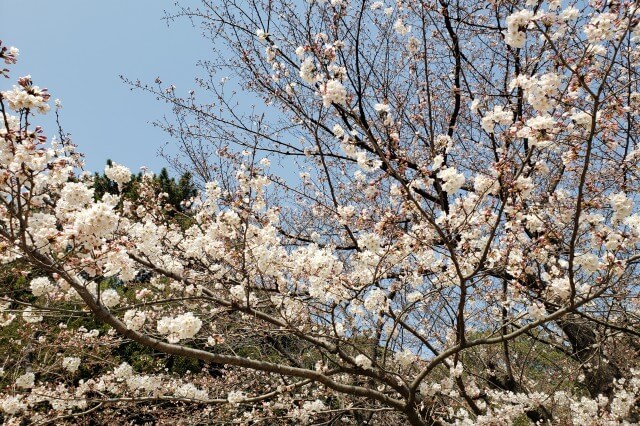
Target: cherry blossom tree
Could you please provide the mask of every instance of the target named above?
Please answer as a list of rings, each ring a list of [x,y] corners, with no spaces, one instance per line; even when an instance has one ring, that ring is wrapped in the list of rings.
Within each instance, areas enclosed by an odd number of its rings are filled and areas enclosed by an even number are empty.
[[[78,421],[99,411],[110,418],[148,402],[146,416],[275,424],[321,423],[382,424],[633,424],[640,421],[638,270],[640,234],[638,144],[640,29],[637,2],[478,1],[309,1],[205,0],[199,8],[184,8],[167,19],[190,18],[215,45],[215,58],[201,63],[208,74],[186,97],[157,78],[155,85],[130,82],[172,104],[176,119],[159,124],[177,139],[182,155],[169,158],[177,170],[193,172],[202,186],[189,211],[169,214],[155,196],[150,173],[136,184],[137,202],[109,193],[96,200],[91,174],[79,173],[83,160],[64,135],[50,142],[32,120],[49,109],[49,94],[26,77],[1,95],[0,242],[3,263],[24,271],[24,277],[3,290],[2,325],[21,328],[16,351],[42,346],[37,365],[25,357],[6,360],[0,405],[6,423]],[[134,344],[147,354],[197,362],[192,373],[179,374],[159,364],[133,365],[113,351],[94,357],[104,347]],[[120,188],[130,182],[132,172],[114,162],[104,173]],[[2,60],[15,63],[18,49],[1,47]],[[91,330],[70,319],[83,316],[100,325]]]

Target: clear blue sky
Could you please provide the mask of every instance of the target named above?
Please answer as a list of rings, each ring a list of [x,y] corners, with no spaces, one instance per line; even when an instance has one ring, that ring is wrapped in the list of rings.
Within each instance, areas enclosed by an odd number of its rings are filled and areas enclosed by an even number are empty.
[[[151,83],[159,76],[164,84],[175,84],[180,95],[195,87],[194,78],[200,71],[195,65],[197,60],[206,58],[209,47],[187,20],[174,21],[169,27],[162,19],[165,10],[174,11],[174,0],[0,0],[0,14],[3,18],[0,28],[0,38],[6,44],[21,49],[18,64],[11,67],[11,80],[0,81],[0,90],[8,90],[19,76],[31,74],[35,84],[49,89],[53,99],[60,98],[63,104],[61,115],[65,131],[71,133],[74,142],[85,155],[87,170],[96,171],[102,170],[108,158],[130,167],[134,172],[144,165],[157,172],[166,164],[156,153],[165,142],[171,142],[169,136],[152,126],[151,122],[171,113],[169,106],[140,91],[133,91],[119,79],[119,75]],[[48,118],[43,124],[48,136],[53,136],[55,129]],[[181,4],[197,4],[197,0],[185,0]]]

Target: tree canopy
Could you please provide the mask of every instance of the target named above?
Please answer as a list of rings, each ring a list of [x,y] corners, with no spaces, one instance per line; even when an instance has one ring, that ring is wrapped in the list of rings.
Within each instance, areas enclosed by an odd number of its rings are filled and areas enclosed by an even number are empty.
[[[0,403],[4,423],[148,423],[500,425],[505,424],[636,424],[640,422],[640,327],[638,270],[640,242],[638,117],[640,113],[640,4],[632,1],[395,1],[310,0],[306,2],[243,0],[202,1],[199,7],[180,8],[166,19],[190,19],[214,48],[195,89],[183,96],[171,84],[128,82],[170,104],[175,116],[157,124],[176,140],[180,154],[165,157],[182,176],[177,182],[166,173],[133,175],[124,165],[109,163],[103,175],[77,174],[83,160],[69,140],[50,141],[34,123],[50,109],[50,94],[26,77],[0,95],[0,258],[8,273],[0,289],[0,345],[6,348]],[[10,66],[18,60],[18,49],[0,46],[0,57]]]

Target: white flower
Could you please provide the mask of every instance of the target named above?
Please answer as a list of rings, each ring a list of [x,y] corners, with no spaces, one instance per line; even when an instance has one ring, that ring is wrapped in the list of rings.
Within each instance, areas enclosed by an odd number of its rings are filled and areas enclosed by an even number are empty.
[[[440,169],[442,166],[444,162],[444,156],[442,155],[436,155],[433,160],[432,164],[432,168],[434,171]]]
[[[302,410],[307,412],[310,413],[314,413],[319,412],[326,409],[326,405],[320,400],[318,399],[314,401],[305,401],[303,405]]]
[[[34,373],[30,372],[29,372],[20,376],[16,379],[15,384],[18,388],[28,389],[34,387],[35,375]]]
[[[514,188],[520,192],[522,198],[524,199],[528,198],[532,191],[534,187],[533,180],[531,177],[525,177],[521,175],[516,179],[514,184]]]
[[[465,183],[465,176],[461,173],[457,172],[456,167],[444,167],[437,173],[437,177],[443,181],[442,188],[445,191],[450,194],[452,194],[459,190]]]
[[[56,207],[56,211],[59,215],[63,215],[66,213],[81,210],[93,202],[94,196],[94,188],[88,188],[83,182],[66,182],[60,193],[60,197]]]
[[[403,350],[405,351],[395,353],[394,358],[398,363],[401,367],[405,368],[412,364],[416,359],[416,358],[415,354],[408,349]]]
[[[569,278],[556,278],[551,281],[550,287],[552,291],[562,299],[568,298],[571,292],[570,283]]]
[[[585,26],[584,31],[591,43],[596,43],[607,40],[610,40],[614,38],[616,34],[616,25],[615,21],[617,17],[615,13],[601,13],[601,14],[594,16],[589,23]]]
[[[560,15],[562,19],[566,21],[570,20],[574,20],[580,17],[580,11],[576,8],[572,6],[570,6],[568,7],[562,11]]]
[[[256,32],[256,36],[258,37],[259,41],[263,42],[267,40],[268,35],[265,31],[261,29],[257,29]]]
[[[586,272],[591,273],[596,272],[600,266],[599,258],[595,254],[589,253],[583,253],[585,254],[575,255],[575,264],[583,268]]]
[[[100,240],[116,230],[118,223],[118,216],[114,213],[112,208],[104,203],[94,203],[91,207],[82,210],[75,215],[74,229],[76,238],[81,242],[87,244],[98,244]]]
[[[346,223],[351,219],[354,217],[356,210],[354,206],[348,205],[350,206],[338,206],[337,209],[338,214],[341,223]]]
[[[505,33],[505,42],[512,47],[517,48],[522,48],[526,41],[526,34],[525,32],[526,28],[533,18],[534,16],[533,12],[525,9],[510,15],[507,19],[507,30]]]
[[[459,362],[456,365],[451,367],[450,370],[450,375],[455,378],[460,378],[463,372],[463,364]]]
[[[72,373],[77,371],[78,370],[81,363],[81,358],[77,357],[65,357],[62,363],[62,367],[66,370]]]
[[[545,309],[542,305],[537,303],[533,303],[528,309],[528,312],[531,317],[536,320],[540,320],[545,318],[547,314],[546,310]]]
[[[299,74],[302,79],[309,84],[314,84],[316,81],[316,65],[311,57],[307,57],[300,66]]]
[[[389,113],[391,108],[389,104],[383,103],[376,103],[374,107],[375,112]]]
[[[544,230],[544,222],[537,216],[533,214],[528,214],[530,215],[525,215],[524,218],[526,221],[526,227],[529,231],[534,232],[540,232]]]
[[[36,311],[30,306],[26,308],[25,308],[22,314],[23,320],[28,323],[37,323],[42,321],[43,317]]]
[[[4,312],[0,313],[0,327],[5,327],[9,325],[15,320],[16,316],[17,315],[12,314],[8,314]]]
[[[8,396],[1,400],[0,404],[0,408],[7,414],[12,415],[24,410],[28,407],[26,404],[22,402],[22,395],[16,396]]]
[[[182,340],[192,338],[197,334],[202,326],[202,321],[189,312],[173,318],[169,317],[164,317],[157,322],[157,329],[160,334],[167,335],[167,340],[171,343],[176,343]]]
[[[404,23],[402,18],[398,18],[394,23],[393,27],[395,31],[399,34],[403,36],[407,34],[411,31],[411,26],[406,26]]]
[[[238,391],[232,391],[228,393],[228,395],[227,399],[229,403],[233,405],[237,405],[242,402],[246,399],[244,392]]]
[[[174,395],[178,397],[204,401],[208,399],[208,393],[204,390],[199,389],[194,385],[190,383],[183,385],[176,389]]]
[[[366,356],[362,354],[358,354],[355,359],[355,363],[360,367],[364,369],[370,369],[372,365],[372,361]]]
[[[436,136],[435,141],[435,147],[439,150],[444,150],[448,152],[453,148],[454,142],[452,138],[448,135],[442,134]]]
[[[136,310],[127,310],[124,315],[123,320],[126,326],[130,329],[135,331],[139,331],[143,326],[146,320],[146,316],[144,312]]]
[[[588,130],[591,126],[592,120],[592,115],[586,112],[580,111],[582,112],[576,111],[574,109],[573,115],[572,113],[571,118],[576,124],[576,125],[580,126]]]
[[[495,124],[508,125],[512,123],[513,117],[513,112],[506,110],[501,106],[494,106],[493,111],[489,111],[481,120],[481,125],[484,130],[489,133],[494,133],[494,128]]]
[[[511,88],[519,87],[523,89],[528,103],[535,109],[540,112],[547,112],[553,109],[556,104],[555,98],[562,84],[562,75],[552,72],[536,76],[529,76],[522,74],[516,77],[510,84]]]
[[[274,63],[278,50],[277,46],[270,45],[265,48],[266,59],[267,63],[272,64]]]
[[[419,390],[420,392],[423,397],[432,396],[441,391],[442,387],[439,383],[430,383],[427,381],[423,381],[420,383]]]
[[[407,50],[412,53],[417,53],[420,49],[420,41],[418,38],[411,36],[413,37],[409,37],[407,44]]]
[[[46,277],[39,277],[34,279],[30,283],[30,288],[33,295],[37,297],[49,294],[55,289],[55,285]]]
[[[480,174],[475,176],[474,181],[474,189],[478,195],[486,193],[495,194],[499,191],[499,182],[497,177],[488,177]]]
[[[364,303],[364,307],[370,312],[375,313],[382,311],[386,311],[388,307],[388,300],[384,291],[378,288],[374,288],[369,294]]]
[[[543,130],[548,130],[552,129],[556,126],[556,122],[551,116],[547,114],[542,114],[544,115],[539,115],[531,118],[526,121],[526,126],[530,127],[530,128],[538,131]]]
[[[127,183],[131,180],[131,171],[127,167],[120,165],[116,163],[112,163],[111,167],[107,165],[105,168],[105,175],[112,181],[117,183],[120,190],[121,190],[123,185]]]
[[[377,2],[372,3],[370,7],[371,10],[373,11],[381,9],[384,5],[383,2],[379,1],[375,1]]]
[[[134,375],[126,379],[126,384],[131,390],[138,391],[155,392],[162,386],[162,382],[160,378],[155,376],[143,375]]]
[[[40,89],[38,86],[31,86],[27,92],[23,87],[14,86],[13,90],[2,92],[3,97],[8,101],[9,108],[15,111],[23,109],[37,110],[39,112],[43,114],[49,111],[50,107],[47,103],[48,95],[45,90]],[[29,76],[24,77],[30,79],[30,76]]]
[[[632,200],[628,198],[624,192],[618,192],[620,193],[612,194],[609,198],[611,206],[614,211],[614,215],[612,219],[612,222],[616,223],[625,218],[631,214],[633,208],[633,204]]]
[[[340,105],[346,105],[347,99],[347,93],[345,88],[340,81],[333,79],[326,82],[321,88],[321,92],[323,100],[323,105],[328,108],[333,103]]]
[[[477,98],[473,100],[470,106],[470,110],[475,113],[477,113],[478,110],[481,102],[479,98]]]
[[[130,378],[133,374],[133,368],[128,363],[124,362],[114,369],[114,376],[119,379],[126,379]]]
[[[117,306],[120,302],[120,297],[116,290],[110,288],[105,290],[101,294],[101,298],[103,305],[107,307],[107,308],[111,308]]]
[[[640,215],[635,214],[637,215],[632,215],[628,217],[624,220],[625,225],[629,226],[631,231],[631,232],[635,237],[640,238]]]
[[[232,286],[229,290],[230,294],[231,297],[236,300],[242,301],[246,299],[246,295],[244,286],[239,284],[239,285]]]

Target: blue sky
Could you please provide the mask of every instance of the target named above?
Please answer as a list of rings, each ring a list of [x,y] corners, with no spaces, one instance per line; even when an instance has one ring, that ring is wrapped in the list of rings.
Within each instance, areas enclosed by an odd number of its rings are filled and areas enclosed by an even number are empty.
[[[0,90],[8,90],[19,76],[31,74],[35,84],[49,89],[53,99],[58,98],[62,101],[61,117],[64,130],[72,134],[73,141],[86,156],[86,170],[101,171],[108,157],[137,171],[143,165],[157,172],[167,163],[157,155],[158,149],[171,139],[163,132],[153,127],[151,122],[171,113],[169,106],[140,91],[133,91],[119,79],[119,75],[151,83],[159,76],[165,85],[175,84],[180,95],[195,87],[194,78],[199,72],[195,62],[206,57],[208,50],[207,42],[201,39],[198,31],[186,20],[175,21],[169,26],[161,19],[166,11],[175,11],[173,0],[119,0],[97,1],[74,0],[0,0],[0,16],[4,17],[0,32],[0,38],[7,45],[12,45],[21,49],[18,64],[11,67],[11,80],[2,79]],[[37,121],[43,125],[48,136],[53,135],[55,130],[52,124],[53,113],[46,120]],[[187,0],[180,4],[197,4],[197,0]]]

